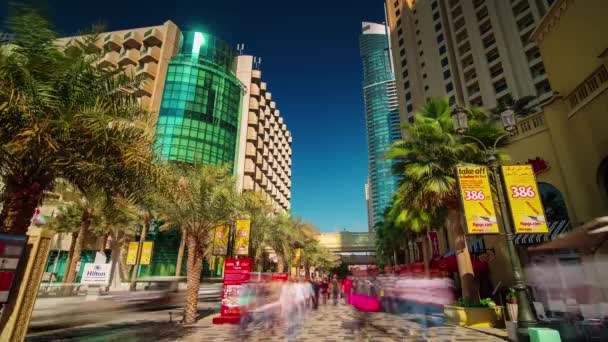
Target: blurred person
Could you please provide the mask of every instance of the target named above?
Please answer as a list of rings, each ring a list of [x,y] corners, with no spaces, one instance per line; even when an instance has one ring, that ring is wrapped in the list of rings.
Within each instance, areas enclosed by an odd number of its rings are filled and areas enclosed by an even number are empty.
[[[330,291],[333,297],[333,305],[337,305],[338,301],[338,298],[340,294],[340,283],[339,283],[337,274],[334,274],[332,279],[330,283]]]
[[[310,283],[312,287],[313,291],[313,295],[312,300],[313,308],[314,310],[318,309],[319,300],[320,284],[319,280],[317,279],[313,280],[311,277]]]
[[[319,287],[320,289],[320,294],[321,302],[324,304],[328,303],[327,302],[327,298],[329,294],[329,283],[328,281],[324,276],[321,280]]]
[[[345,302],[345,304],[351,304],[350,301],[350,296],[352,289],[353,281],[351,277],[346,276],[342,282],[342,289]]]

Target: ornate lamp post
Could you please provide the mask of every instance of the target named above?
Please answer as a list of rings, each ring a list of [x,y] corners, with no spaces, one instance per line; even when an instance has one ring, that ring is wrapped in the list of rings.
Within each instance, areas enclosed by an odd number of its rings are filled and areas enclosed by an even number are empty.
[[[529,340],[528,328],[538,326],[538,322],[532,309],[529,295],[525,281],[520,260],[514,242],[514,231],[503,190],[503,183],[502,175],[499,171],[499,165],[496,155],[496,148],[499,142],[510,134],[507,133],[497,138],[492,146],[488,147],[480,140],[471,136],[464,135],[468,130],[468,122],[466,109],[456,106],[452,112],[451,117],[453,121],[455,130],[460,136],[474,140],[483,148],[487,157],[486,162],[491,174],[495,186],[500,209],[500,215],[503,228],[505,232],[508,252],[515,285],[513,287],[516,291],[518,306],[517,331],[518,337],[520,341],[524,341]],[[512,132],[515,128],[515,113],[511,108],[507,107],[500,115],[503,126],[507,132]]]

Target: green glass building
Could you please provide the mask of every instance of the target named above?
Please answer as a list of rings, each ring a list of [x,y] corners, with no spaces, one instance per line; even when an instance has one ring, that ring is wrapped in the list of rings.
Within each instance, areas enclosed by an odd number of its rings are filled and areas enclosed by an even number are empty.
[[[183,32],[178,53],[169,63],[156,131],[156,147],[161,156],[170,161],[204,164],[227,164],[233,167],[235,162],[241,110],[242,86],[235,75],[236,65],[235,51],[225,42],[213,36],[199,32]]]

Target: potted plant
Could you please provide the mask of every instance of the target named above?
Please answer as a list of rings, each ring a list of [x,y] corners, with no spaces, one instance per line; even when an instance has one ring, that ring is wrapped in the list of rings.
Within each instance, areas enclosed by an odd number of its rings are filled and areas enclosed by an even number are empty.
[[[517,321],[518,315],[517,317],[518,309],[516,290],[513,288],[509,288],[508,291],[506,298],[506,304],[509,315],[511,321]]]
[[[454,325],[465,326],[488,327],[504,328],[503,311],[503,307],[499,306],[490,298],[485,298],[476,303],[467,302],[461,299],[456,302],[455,305],[444,305],[444,312],[447,323]]]

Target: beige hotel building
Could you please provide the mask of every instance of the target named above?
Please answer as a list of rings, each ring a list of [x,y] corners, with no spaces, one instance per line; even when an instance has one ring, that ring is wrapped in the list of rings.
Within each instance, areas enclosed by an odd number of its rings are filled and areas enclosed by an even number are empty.
[[[539,104],[553,96],[538,47],[528,38],[554,0],[386,0],[385,8],[390,32],[390,37],[397,84],[401,121],[411,120],[412,113],[430,98],[448,97],[452,104],[490,108],[494,108],[502,101],[530,96],[536,96]]]

